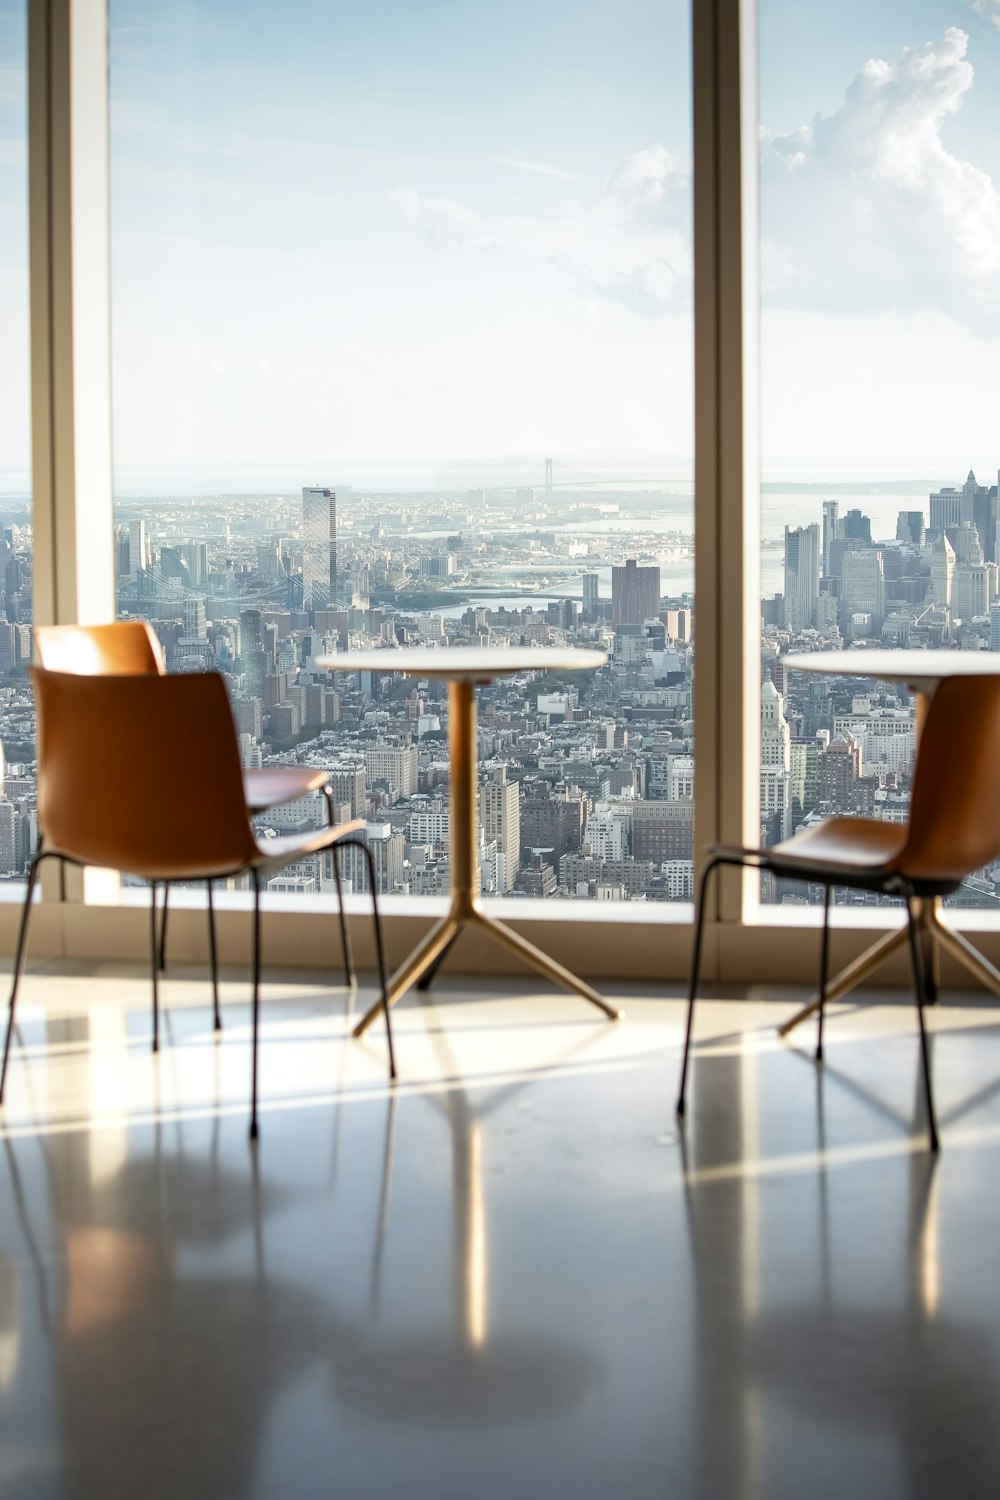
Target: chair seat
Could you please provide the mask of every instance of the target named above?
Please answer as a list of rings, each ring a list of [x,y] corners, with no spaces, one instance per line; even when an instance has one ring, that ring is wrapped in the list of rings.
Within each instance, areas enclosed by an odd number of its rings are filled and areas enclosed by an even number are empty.
[[[283,865],[329,847],[346,838],[363,836],[367,823],[362,819],[356,819],[347,823],[336,825],[335,829],[324,826],[298,834],[269,837],[257,840],[262,864]]]
[[[844,816],[830,818],[803,830],[767,850],[767,855],[779,864],[832,867],[841,866],[846,870],[876,871],[890,864],[903,850],[907,837],[907,826],[888,822]]]
[[[295,800],[300,797],[320,790],[330,782],[329,773],[319,768],[300,766],[277,766],[244,771],[243,777],[247,806],[254,813]]]

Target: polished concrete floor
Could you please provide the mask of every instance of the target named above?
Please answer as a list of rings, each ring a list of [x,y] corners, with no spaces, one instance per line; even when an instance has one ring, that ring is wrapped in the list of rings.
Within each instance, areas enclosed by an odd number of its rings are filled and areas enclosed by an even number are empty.
[[[625,993],[626,1021],[611,1025],[576,1000],[523,985],[443,982],[434,999],[398,1010],[399,1086],[386,1089],[382,1036],[346,1043],[348,997],[298,976],[268,985],[264,1019],[262,1136],[256,1150],[247,1144],[248,1024],[245,983],[226,983],[222,1038],[212,1034],[204,977],[184,970],[166,984],[166,1047],[150,1056],[146,983],[137,970],[111,967],[73,974],[50,965],[29,975],[3,1119],[0,1186],[0,1490],[5,1500],[425,1497],[708,1497],[731,1500],[993,1497],[1000,1486],[1000,1012],[984,1001],[947,1002],[931,1018],[943,1150],[937,1163],[926,1152],[912,1011],[898,1002],[834,1012],[822,1071],[810,1059],[811,1034],[779,1043],[773,1026],[797,995],[703,1005],[687,1121],[679,1133],[673,1113],[683,1009],[679,1001]]]

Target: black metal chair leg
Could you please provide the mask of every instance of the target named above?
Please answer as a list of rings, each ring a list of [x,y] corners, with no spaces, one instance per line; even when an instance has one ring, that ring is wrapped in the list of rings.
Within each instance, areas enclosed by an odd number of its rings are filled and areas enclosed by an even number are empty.
[[[832,887],[827,884],[824,889],[824,918],[821,945],[821,962],[818,998],[818,1030],[815,1057],[817,1062],[823,1061],[823,1037],[825,1014],[825,1007],[829,965],[829,928]]]
[[[390,1016],[388,971],[381,918],[378,907],[376,869],[371,851],[367,845],[358,840],[358,845],[362,848],[367,863],[372,904],[376,943],[376,951],[380,982],[382,990],[382,1006],[385,1019],[390,1080],[395,1080],[397,1076],[392,1029]]]
[[[685,1108],[685,1097],[696,994],[700,973],[700,969],[706,894],[709,877],[721,860],[711,859],[706,863],[700,881],[697,908],[688,1004],[683,1061],[676,1110],[677,1116],[683,1116]]]
[[[26,946],[27,930],[39,866],[45,855],[40,852],[33,860],[30,867],[25,897],[20,919],[12,978],[12,983],[8,1006],[8,1015],[2,1063],[0,1070],[0,1104],[3,1100],[14,1021],[16,1000],[23,964]]]
[[[159,1005],[158,972],[161,965],[162,945],[158,940],[157,919],[157,882],[150,883],[151,955],[153,1028],[152,1051],[157,1054],[159,1048]]]
[[[215,1030],[219,1032],[222,1028],[218,983],[218,966],[215,915],[213,901],[213,885],[211,881],[206,881],[210,960],[213,1001],[213,1021]]]
[[[939,1148],[939,1141],[933,1095],[924,1012],[926,984],[920,940],[913,908],[913,895],[909,890],[906,895],[909,939],[916,992],[916,998],[922,1065],[927,1110],[930,1150],[936,1152]]]
[[[337,848],[354,847],[360,850],[366,862],[372,906],[376,945],[376,955],[382,992],[382,1006],[385,1018],[390,1081],[397,1077],[388,995],[389,991],[388,971],[383,932],[377,897],[377,875],[373,856],[367,844],[362,839],[346,838],[341,841]]]
[[[258,1056],[259,1022],[260,956],[260,877],[257,870],[252,870],[251,875],[254,892],[253,934],[252,953],[252,978],[253,988],[252,1011],[252,1060],[250,1140],[256,1140],[259,1134],[257,1113],[258,1099]]]
[[[346,984],[349,989],[356,988],[356,977],[348,923],[344,905],[342,878],[339,857],[339,847],[334,845],[331,852],[338,905],[339,918]]]
[[[168,919],[169,884],[165,882],[162,918],[160,929],[157,959],[157,965],[161,972],[166,969],[166,942]]]

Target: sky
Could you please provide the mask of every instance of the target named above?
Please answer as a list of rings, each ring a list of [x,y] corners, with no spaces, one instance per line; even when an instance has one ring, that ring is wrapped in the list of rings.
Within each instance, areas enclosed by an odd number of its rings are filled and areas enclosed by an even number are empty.
[[[548,455],[588,473],[683,474],[692,448],[690,41],[686,0],[291,0],[111,1],[112,261],[115,457],[120,471],[172,467],[213,476],[259,469],[339,481],[529,472]],[[841,0],[836,7],[760,0],[762,443],[767,474],[780,478],[952,476],[1000,465],[996,394],[1000,359],[1000,0]],[[23,89],[24,0],[0,0],[0,470],[27,462]]]

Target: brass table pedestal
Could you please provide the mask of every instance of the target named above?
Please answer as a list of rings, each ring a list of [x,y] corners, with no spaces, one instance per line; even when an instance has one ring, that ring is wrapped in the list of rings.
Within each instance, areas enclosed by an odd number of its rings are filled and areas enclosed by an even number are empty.
[[[499,920],[487,914],[481,905],[478,851],[478,763],[476,687],[501,676],[523,672],[595,670],[606,663],[606,654],[599,650],[570,647],[528,647],[524,648],[458,647],[429,648],[420,646],[397,649],[371,650],[324,655],[315,660],[319,667],[336,671],[396,673],[448,681],[449,689],[450,820],[451,894],[449,908],[393,976],[389,984],[388,1002],[391,1006],[415,985],[426,989],[451,946],[468,925],[508,949],[541,974],[592,1004],[611,1020],[621,1019],[621,1013],[594,989]],[[353,1030],[360,1037],[382,1010],[381,1002],[372,1006]]]
[[[923,959],[929,979],[929,999],[936,1002],[940,969],[940,949],[944,949],[987,988],[1000,995],[1000,972],[961,934],[947,927],[941,919],[942,903],[938,897],[917,902],[917,921],[922,940]],[[905,925],[901,928],[888,933],[842,970],[828,985],[826,995],[827,1004],[839,1000],[877,971],[892,954],[908,946],[908,933]],[[819,1000],[817,995],[778,1028],[778,1034],[783,1037],[818,1010]]]
[[[619,1019],[621,1013],[602,998],[598,992],[502,922],[486,914],[480,901],[477,800],[477,717],[474,681],[449,679],[450,828],[451,896],[449,909],[391,978],[388,997],[390,1006],[423,979],[428,985],[436,969],[465,926],[473,926],[516,954],[537,971],[591,1003],[611,1019]],[[354,1028],[354,1036],[359,1037],[382,1011],[381,1002],[373,1005]]]

